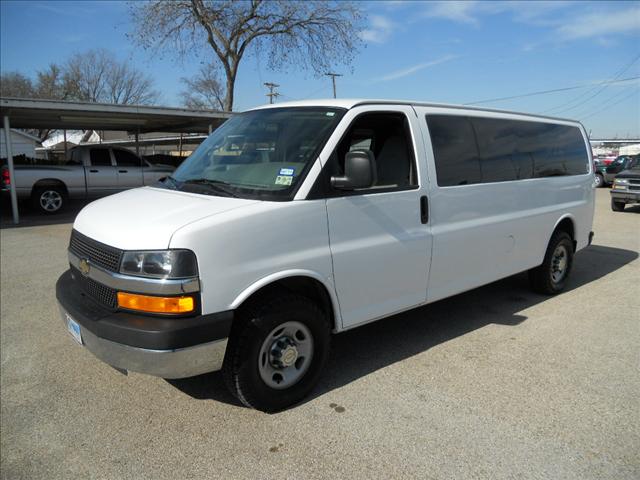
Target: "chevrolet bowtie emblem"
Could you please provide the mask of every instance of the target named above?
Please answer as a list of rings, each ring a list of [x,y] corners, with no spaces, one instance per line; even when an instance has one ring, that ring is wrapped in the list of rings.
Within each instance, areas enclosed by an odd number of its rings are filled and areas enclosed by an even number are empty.
[[[80,261],[79,265],[79,269],[81,273],[85,276],[89,275],[90,269],[90,264],[88,259],[84,258],[83,257]]]

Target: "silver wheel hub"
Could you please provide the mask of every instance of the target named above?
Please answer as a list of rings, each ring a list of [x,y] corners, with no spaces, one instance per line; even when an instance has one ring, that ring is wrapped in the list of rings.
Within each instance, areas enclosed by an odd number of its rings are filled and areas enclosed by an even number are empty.
[[[270,358],[271,364],[277,368],[285,368],[294,365],[298,357],[298,351],[293,341],[287,337],[282,337],[273,343],[270,354]]]
[[[551,266],[551,276],[554,283],[558,283],[563,279],[566,274],[567,267],[568,263],[568,253],[566,247],[563,245],[558,245],[555,250],[552,257]]]
[[[59,192],[52,190],[48,190],[43,192],[40,196],[39,201],[40,205],[44,210],[52,212],[57,210],[61,207],[63,199]]]
[[[313,355],[313,338],[309,329],[302,322],[292,321],[284,323],[273,329],[265,339],[259,353],[258,360],[258,370],[263,381],[270,387],[276,389],[285,389],[297,383],[306,373],[311,363]]]

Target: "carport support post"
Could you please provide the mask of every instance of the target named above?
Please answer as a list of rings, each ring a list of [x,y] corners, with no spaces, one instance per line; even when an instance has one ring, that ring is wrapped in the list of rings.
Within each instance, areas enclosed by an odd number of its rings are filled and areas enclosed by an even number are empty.
[[[135,134],[135,142],[136,154],[139,158],[140,155],[139,142],[139,129]]]
[[[13,218],[13,222],[17,225],[19,222],[19,216],[16,191],[16,182],[14,172],[14,165],[12,147],[11,139],[10,122],[8,116],[4,116],[4,127],[6,146],[7,159],[10,178],[10,194]]]

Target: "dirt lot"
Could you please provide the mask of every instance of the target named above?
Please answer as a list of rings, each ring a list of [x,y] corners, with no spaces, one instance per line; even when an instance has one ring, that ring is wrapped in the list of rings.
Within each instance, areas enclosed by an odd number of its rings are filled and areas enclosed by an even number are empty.
[[[102,478],[410,478],[446,479],[483,478],[640,479],[640,207],[619,214],[610,211],[608,190],[598,190],[595,244],[577,255],[568,291],[552,299],[530,293],[524,274],[335,337],[331,361],[318,388],[307,402],[280,414],[268,415],[243,408],[226,392],[219,373],[172,382],[136,374],[123,376],[74,343],[59,318],[54,295],[54,282],[66,268],[65,252],[71,227],[70,223],[1,230],[1,477],[8,479]]]

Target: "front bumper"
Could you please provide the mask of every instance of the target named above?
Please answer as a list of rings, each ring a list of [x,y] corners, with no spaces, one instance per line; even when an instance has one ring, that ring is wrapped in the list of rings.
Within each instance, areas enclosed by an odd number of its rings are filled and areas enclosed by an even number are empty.
[[[70,269],[60,277],[56,285],[56,294],[63,320],[67,322],[70,316],[80,327],[82,344],[100,360],[119,369],[148,374],[165,378],[185,378],[221,369],[233,316],[233,311],[190,317],[161,317],[108,310],[83,293],[73,278]]]
[[[628,203],[640,203],[640,192],[636,192],[620,190],[610,190],[611,198],[617,201]]]

